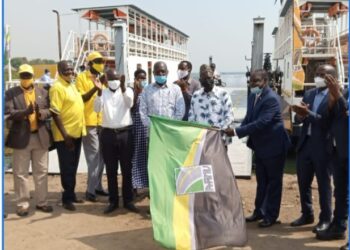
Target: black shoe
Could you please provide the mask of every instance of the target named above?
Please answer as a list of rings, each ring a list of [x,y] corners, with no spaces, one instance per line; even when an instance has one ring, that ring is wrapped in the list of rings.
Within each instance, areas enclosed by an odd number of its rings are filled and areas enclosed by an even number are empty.
[[[314,217],[313,215],[307,216],[302,215],[301,217],[291,223],[290,226],[295,227],[301,226],[314,223]]]
[[[125,205],[124,204],[124,208],[130,211],[135,213],[139,213],[141,211],[137,208],[136,208],[134,204],[130,203],[129,203]]]
[[[263,216],[255,212],[250,216],[245,218],[246,222],[253,222],[263,219]]]
[[[29,210],[22,207],[19,207],[16,212],[17,215],[21,217],[23,217],[27,216],[29,212],[27,211]]]
[[[345,230],[341,228],[337,225],[335,223],[331,223],[329,227],[325,230],[316,232],[316,238],[320,240],[334,240],[345,239]]]
[[[53,207],[48,205],[40,206],[38,206],[37,204],[36,209],[46,213],[50,213],[53,212]]]
[[[86,192],[85,197],[86,195],[86,200],[92,202],[97,202],[97,199],[95,195],[88,192]]]
[[[261,228],[265,228],[270,227],[278,222],[274,221],[273,221],[269,219],[265,218],[264,217],[263,221],[259,222],[258,226]]]
[[[340,246],[340,250],[349,250],[349,241],[347,244],[342,246],[341,248]]]
[[[110,203],[104,211],[103,213],[106,214],[108,214],[112,212],[118,208],[118,205],[114,203]]]
[[[76,196],[73,201],[73,203],[77,203],[81,204],[84,203],[84,200],[80,199],[79,200]]]
[[[63,203],[62,206],[64,209],[71,211],[75,211],[76,209],[76,208],[72,202],[66,202],[68,203]]]
[[[319,223],[314,227],[312,231],[313,233],[317,233],[321,231],[324,231],[328,229],[330,225],[330,222],[324,221],[319,221]]]
[[[96,195],[104,196],[108,196],[109,194],[109,193],[103,190],[95,190]]]

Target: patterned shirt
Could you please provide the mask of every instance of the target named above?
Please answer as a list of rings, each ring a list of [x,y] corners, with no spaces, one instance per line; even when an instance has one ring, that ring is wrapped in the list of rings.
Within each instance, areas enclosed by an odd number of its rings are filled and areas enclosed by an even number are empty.
[[[205,92],[203,88],[195,92],[192,98],[191,103],[191,107],[189,113],[189,121],[193,121],[208,124],[212,126],[218,127],[222,130],[226,129],[233,126],[234,119],[232,102],[230,97],[226,90],[218,87],[214,86],[212,91],[208,93]],[[231,138],[227,137],[224,133],[223,138],[226,145],[232,142]]]
[[[167,83],[163,86],[153,83],[145,88],[141,95],[140,104],[140,113],[141,119],[144,125],[148,127],[150,126],[150,120],[148,116],[153,115],[165,116],[166,117],[181,120],[185,113],[185,104],[182,93],[180,87],[172,83]]]

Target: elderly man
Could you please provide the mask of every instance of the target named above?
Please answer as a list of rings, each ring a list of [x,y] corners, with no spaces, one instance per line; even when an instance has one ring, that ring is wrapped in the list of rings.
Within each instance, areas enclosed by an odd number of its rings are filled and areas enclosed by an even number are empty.
[[[330,225],[327,229],[317,232],[316,239],[325,240],[331,240],[344,239],[347,227],[348,215],[348,176],[349,172],[348,168],[349,150],[349,138],[348,134],[349,126],[349,109],[348,100],[349,94],[347,88],[342,91],[336,77],[330,74],[326,74],[324,78],[329,91],[328,108],[330,113],[331,121],[330,133],[332,137],[331,144],[329,148],[332,149],[333,177],[335,189],[334,187],[335,204],[334,216]]]
[[[130,110],[133,105],[134,94],[132,89],[125,86],[125,77],[118,75],[112,68],[106,72],[106,78],[108,82],[108,88],[99,91],[94,103],[94,110],[97,112],[102,112],[103,118],[102,122],[101,143],[103,158],[106,166],[109,196],[109,205],[104,211],[105,214],[111,213],[119,207],[118,185],[117,176],[118,164],[120,163],[123,180],[122,185],[122,192],[124,207],[130,211],[135,212],[139,211],[132,203],[133,198],[131,174],[132,168],[132,128],[133,122],[131,116]]]
[[[155,80],[155,82],[145,88],[141,96],[140,103],[140,113],[141,119],[144,125],[148,127],[150,126],[150,121],[149,116],[154,115],[163,116],[175,119],[181,120],[185,113],[185,105],[182,93],[180,87],[173,83],[167,82],[167,78],[168,72],[167,65],[163,62],[160,61],[154,64],[153,72]]]
[[[57,66],[58,66],[59,77],[50,89],[50,110],[53,117],[52,128],[53,136],[57,151],[59,160],[59,164],[61,175],[61,182],[64,190],[62,196],[63,209],[64,208],[71,211],[77,210],[76,209],[73,203],[82,203],[83,201],[77,198],[75,192],[76,176],[80,155],[82,136],[85,136],[86,132],[84,114],[84,105],[83,100],[74,83],[74,72],[72,63],[68,61],[60,61]]]
[[[84,103],[84,111],[87,135],[82,138],[82,142],[88,169],[87,188],[85,196],[87,201],[96,202],[96,194],[105,196],[109,195],[103,190],[101,182],[104,165],[101,150],[99,143],[99,135],[102,118],[102,114],[94,111],[94,101],[97,95],[97,91],[101,88],[101,83],[98,77],[103,73],[104,67],[104,59],[100,53],[94,51],[89,54],[87,58],[89,69],[79,74],[76,79],[76,87],[82,96]]]
[[[47,181],[48,161],[48,149],[50,145],[50,139],[48,130],[46,126],[46,121],[50,116],[48,94],[46,90],[42,88],[34,87],[33,69],[30,65],[24,64],[19,67],[20,86],[14,87],[5,92],[5,114],[12,122],[6,142],[7,147],[13,148],[13,165],[14,189],[17,200],[17,215],[22,216],[28,215],[30,195],[29,190],[28,176],[30,161],[32,166],[32,170],[35,186],[36,208],[44,212],[53,212],[53,207],[48,205],[47,198],[48,185]]]
[[[232,104],[231,99],[227,91],[222,88],[215,86],[214,81],[213,72],[209,66],[204,64],[200,68],[200,81],[202,88],[194,93],[191,102],[189,113],[189,121],[193,121],[198,122],[205,123],[214,127],[220,128],[221,130],[225,130],[232,126],[234,118],[232,108]],[[231,138],[230,138],[223,134],[223,138],[226,146],[231,142]]]
[[[255,70],[251,76],[251,93],[248,98],[247,111],[246,115],[240,126],[234,130],[229,128],[226,132],[230,135],[236,135],[240,138],[249,136],[247,145],[255,152],[257,188],[255,202],[255,209],[252,215],[246,218],[247,223],[262,220],[258,225],[260,227],[269,227],[276,223],[279,215],[282,194],[283,172],[287,152],[290,145],[290,141],[284,127],[281,115],[279,99],[276,93],[271,90],[267,83],[268,78],[266,70]]]
[[[301,217],[291,223],[291,226],[300,226],[314,223],[314,213],[312,205],[312,190],[311,185],[315,174],[318,186],[320,209],[319,222],[313,229],[314,233],[325,230],[330,225],[332,214],[332,205],[331,201],[332,197],[331,182],[331,163],[330,165],[331,155],[327,147],[331,142],[329,132],[331,122],[328,110],[328,101],[329,95],[325,80],[325,75],[329,74],[335,77],[337,73],[332,65],[320,65],[316,71],[315,78],[316,88],[306,91],[300,105],[294,105],[293,109],[296,113],[296,120],[303,124],[302,131],[297,146],[297,172],[302,212]]]

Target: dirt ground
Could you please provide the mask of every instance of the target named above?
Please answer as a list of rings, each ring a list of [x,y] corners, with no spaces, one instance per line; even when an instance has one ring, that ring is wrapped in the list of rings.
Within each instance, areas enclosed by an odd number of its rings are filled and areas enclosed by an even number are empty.
[[[63,209],[60,204],[61,187],[59,175],[49,176],[49,201],[54,207],[54,211],[51,215],[34,210],[35,202],[32,198],[29,217],[21,218],[16,215],[15,210],[13,187],[13,174],[5,174],[5,212],[9,214],[4,223],[5,233],[5,249],[18,250],[34,250],[49,249],[53,250],[88,249],[149,250],[163,249],[153,241],[151,220],[146,215],[148,202],[147,198],[136,204],[143,210],[141,214],[128,213],[123,208],[107,216],[102,213],[107,203],[107,198],[99,196],[99,202],[95,203],[87,202],[77,205],[77,209],[74,213]],[[316,240],[310,225],[298,228],[289,228],[289,223],[300,215],[297,181],[295,175],[285,175],[283,197],[280,216],[281,224],[264,229],[258,228],[256,223],[247,224],[248,238],[248,243],[246,247],[233,249],[262,249],[271,250],[284,249],[288,250],[315,249],[337,249],[347,241],[339,241],[323,242]],[[245,216],[252,213],[255,194],[256,182],[254,177],[249,180],[237,180],[243,201]],[[84,198],[84,193],[86,186],[86,175],[78,175],[76,189],[78,196]],[[314,201],[316,216],[319,211],[317,190],[316,182],[313,186]],[[104,187],[106,187],[106,176],[104,176]],[[233,248],[220,248],[224,250]],[[31,180],[32,190],[34,185]]]

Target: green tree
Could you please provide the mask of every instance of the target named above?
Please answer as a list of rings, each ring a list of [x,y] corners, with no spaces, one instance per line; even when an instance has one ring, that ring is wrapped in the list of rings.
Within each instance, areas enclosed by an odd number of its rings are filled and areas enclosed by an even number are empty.
[[[19,66],[25,63],[28,63],[28,59],[25,57],[15,57],[11,59],[11,64],[14,68],[18,69]]]

